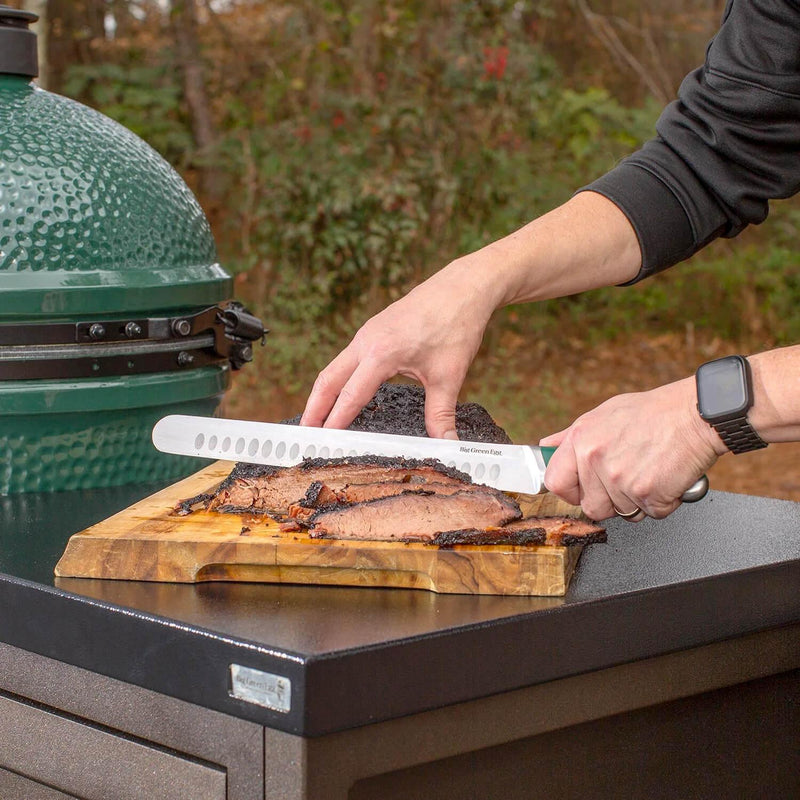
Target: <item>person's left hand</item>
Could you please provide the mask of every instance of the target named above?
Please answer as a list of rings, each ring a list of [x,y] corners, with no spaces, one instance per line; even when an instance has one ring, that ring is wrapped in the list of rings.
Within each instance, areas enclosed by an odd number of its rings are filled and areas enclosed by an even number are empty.
[[[632,517],[637,522],[645,516],[665,518],[681,504],[681,495],[709,469],[726,448],[717,434],[697,413],[694,378],[688,378],[650,391],[616,396],[580,417],[567,428],[541,440],[540,445],[558,447],[550,461],[545,478],[547,489],[574,505],[579,505],[588,517],[599,521],[619,514],[630,515],[637,507],[643,512]]]

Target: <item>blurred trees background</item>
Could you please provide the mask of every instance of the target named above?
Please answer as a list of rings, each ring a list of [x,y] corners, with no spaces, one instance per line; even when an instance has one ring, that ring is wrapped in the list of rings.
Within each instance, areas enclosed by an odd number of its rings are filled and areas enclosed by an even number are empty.
[[[688,71],[698,65],[722,15],[723,0],[435,0],[18,0],[42,15],[44,86],[93,106],[135,131],[170,161],[192,186],[211,220],[224,266],[236,275],[237,295],[261,315],[273,332],[256,368],[245,370],[233,396],[249,414],[273,417],[298,411],[315,375],[366,318],[449,260],[502,235],[564,200],[652,135],[655,119]],[[568,422],[576,409],[563,399],[571,389],[541,367],[577,354],[574,368],[586,375],[588,347],[629,347],[623,366],[632,375],[630,342],[668,341],[677,373],[728,341],[752,348],[800,339],[797,204],[783,203],[763,228],[747,233],[736,247],[721,241],[687,264],[628,290],[615,289],[498,313],[467,390],[493,408],[517,401],[504,420],[518,436]],[[534,383],[556,399],[545,422],[525,408],[526,388]],[[646,351],[639,366],[652,370],[639,379],[651,385],[666,378],[653,372],[652,352]],[[599,398],[621,387],[598,381]]]

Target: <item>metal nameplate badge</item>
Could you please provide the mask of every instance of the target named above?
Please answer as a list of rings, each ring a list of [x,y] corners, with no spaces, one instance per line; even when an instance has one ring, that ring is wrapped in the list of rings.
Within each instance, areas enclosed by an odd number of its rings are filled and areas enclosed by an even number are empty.
[[[230,695],[237,699],[284,713],[289,712],[291,707],[291,681],[286,677],[246,667],[236,664],[230,664],[231,688]]]

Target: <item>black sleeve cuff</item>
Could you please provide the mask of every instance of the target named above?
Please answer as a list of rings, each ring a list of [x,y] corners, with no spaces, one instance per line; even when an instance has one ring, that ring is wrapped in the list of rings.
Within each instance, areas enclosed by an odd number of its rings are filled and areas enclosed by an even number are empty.
[[[638,275],[624,285],[629,285],[677,263],[691,256],[697,248],[689,218],[674,193],[657,177],[640,165],[624,162],[614,169],[579,191],[592,191],[601,194],[618,206],[630,221],[638,238],[642,254],[642,266]]]

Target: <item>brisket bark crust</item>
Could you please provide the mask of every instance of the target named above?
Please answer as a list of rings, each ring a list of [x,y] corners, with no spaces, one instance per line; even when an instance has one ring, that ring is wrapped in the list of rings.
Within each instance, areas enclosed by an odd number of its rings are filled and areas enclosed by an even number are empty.
[[[373,397],[349,426],[350,430],[418,436],[427,436],[424,418],[425,390],[417,385],[383,383]],[[512,444],[511,440],[505,430],[497,425],[485,408],[476,403],[457,403],[456,408],[456,430],[460,440],[502,444]],[[300,414],[283,421],[287,424],[299,424]]]
[[[439,532],[430,542],[443,548],[469,544],[473,545],[488,544],[569,546],[605,542],[607,538],[605,529],[595,523],[569,517],[530,517],[515,521],[501,527],[480,529],[474,528]]]

